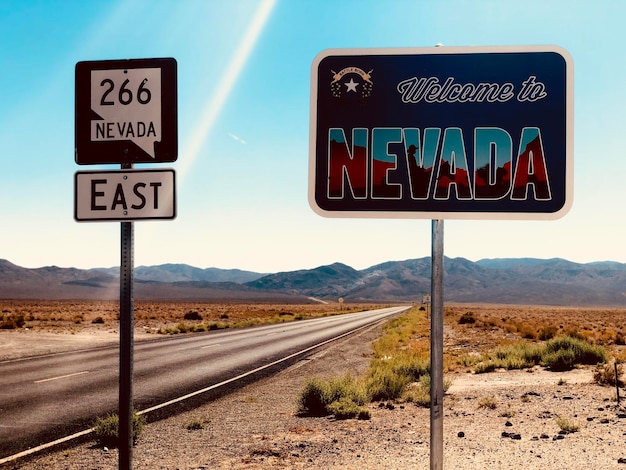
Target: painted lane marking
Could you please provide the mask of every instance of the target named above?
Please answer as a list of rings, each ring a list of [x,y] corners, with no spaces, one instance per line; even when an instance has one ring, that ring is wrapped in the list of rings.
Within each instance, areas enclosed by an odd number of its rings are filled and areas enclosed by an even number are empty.
[[[201,347],[200,349],[206,349],[215,347],[220,346],[219,342],[218,344],[214,344]]]
[[[89,373],[89,371],[83,371],[75,373],[60,376],[34,381],[34,383],[41,383],[59,380]]]

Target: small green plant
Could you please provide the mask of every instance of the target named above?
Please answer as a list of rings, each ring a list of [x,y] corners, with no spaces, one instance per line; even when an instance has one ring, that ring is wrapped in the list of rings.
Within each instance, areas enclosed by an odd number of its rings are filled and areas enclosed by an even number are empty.
[[[546,343],[544,352],[542,356],[541,365],[554,371],[559,371],[570,370],[577,364],[596,365],[607,361],[606,351],[602,347],[591,344],[585,340],[568,336],[563,336],[551,340]]]
[[[367,384],[367,388],[373,400],[394,400],[399,398],[407,385],[416,380],[407,373],[406,370],[402,371],[397,366],[397,361],[389,360],[374,360],[371,365],[366,378]]]
[[[431,399],[430,394],[430,375],[424,375],[420,377],[419,381],[409,384],[402,395],[401,400],[407,402],[411,402],[422,407],[429,407]],[[443,387],[444,394],[452,384],[452,381],[444,378]]]
[[[102,446],[113,448],[119,446],[119,416],[113,413],[103,417],[98,417],[94,423],[93,428],[94,434]],[[132,418],[132,439],[134,445],[137,441],[145,426],[145,417],[134,412]]]
[[[497,403],[493,397],[484,397],[479,401],[478,406],[479,408],[496,409],[497,407]]]
[[[189,422],[185,427],[186,429],[190,431],[197,430],[201,430],[205,428],[205,426],[208,422],[208,421],[198,418],[196,418]]]
[[[511,418],[517,415],[517,411],[513,409],[509,406],[506,410],[501,411],[499,414],[500,417]]]
[[[562,432],[567,433],[573,433],[579,431],[579,426],[576,422],[568,420],[568,419],[557,416],[555,420]]]
[[[332,378],[324,380],[317,378],[313,378],[307,381],[303,390],[298,397],[298,411],[301,415],[308,416],[326,416],[332,414],[338,413],[343,417],[354,410],[363,411],[362,407],[370,400],[363,382],[351,376],[351,374],[347,374],[340,378]]]
[[[356,419],[366,420],[370,419],[370,412],[363,406],[357,404],[350,397],[343,397],[338,400],[331,403],[328,407],[328,411],[337,419]]]

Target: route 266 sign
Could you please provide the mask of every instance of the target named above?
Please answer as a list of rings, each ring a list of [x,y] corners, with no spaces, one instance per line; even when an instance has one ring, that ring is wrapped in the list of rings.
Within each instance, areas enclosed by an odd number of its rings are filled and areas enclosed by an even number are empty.
[[[571,56],[560,47],[456,47],[397,49],[339,49],[323,51],[315,59],[312,65],[309,176],[309,202],[319,215],[337,217],[405,217],[439,219],[555,219],[565,214],[571,206],[573,189],[573,77]]]
[[[75,159],[78,164],[131,163],[155,163],[177,161],[177,64],[174,58],[157,59],[142,59],[80,62],[76,64],[75,139]]]

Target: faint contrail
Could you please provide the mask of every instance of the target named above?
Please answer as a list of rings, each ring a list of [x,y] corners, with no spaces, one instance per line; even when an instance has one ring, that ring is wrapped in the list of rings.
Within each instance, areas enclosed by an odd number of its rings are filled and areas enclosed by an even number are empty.
[[[275,0],[262,0],[254,15],[251,23],[242,38],[214,94],[207,102],[200,120],[192,131],[181,158],[177,167],[177,172],[179,181],[183,179],[186,173],[193,164],[212,129],[213,125],[239,76],[267,21],[276,2]]]

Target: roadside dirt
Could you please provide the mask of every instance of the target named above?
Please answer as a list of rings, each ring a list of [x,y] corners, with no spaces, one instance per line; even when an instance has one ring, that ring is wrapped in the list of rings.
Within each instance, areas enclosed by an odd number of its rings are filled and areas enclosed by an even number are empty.
[[[296,415],[297,396],[307,378],[341,375],[348,371],[358,375],[366,369],[371,357],[371,344],[380,334],[380,326],[333,344],[271,377],[247,386],[232,394],[183,413],[148,425],[134,450],[133,469],[202,469],[426,469],[430,468],[429,410],[410,404],[373,403],[369,406],[372,418],[366,421],[305,418]],[[586,368],[555,374],[536,368],[529,371],[504,371],[485,374],[454,373],[447,376],[453,381],[444,401],[444,469],[543,469],[626,468],[626,410],[616,404],[614,388],[598,386],[592,382],[592,369]],[[118,469],[118,457],[116,449],[105,449],[92,441],[6,465],[2,469],[48,470],[65,469]],[[64,338],[45,346],[38,344],[26,345],[25,337],[18,337],[21,347],[59,349]],[[562,434],[559,419],[579,429],[575,432]],[[88,331],[79,337],[82,347],[90,343]],[[104,335],[95,342],[117,341]],[[8,335],[1,334],[3,344]]]

